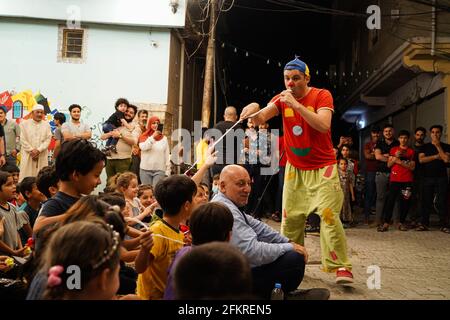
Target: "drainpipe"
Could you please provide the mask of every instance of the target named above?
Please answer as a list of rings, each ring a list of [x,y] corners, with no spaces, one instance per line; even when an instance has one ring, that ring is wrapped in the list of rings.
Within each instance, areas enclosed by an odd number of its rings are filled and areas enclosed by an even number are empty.
[[[185,61],[185,42],[178,29],[176,29],[176,34],[181,43],[180,54],[180,70],[179,89],[178,112],[178,129],[182,129],[183,104],[184,86]],[[179,130],[178,142],[180,143],[181,141],[181,130]],[[178,165],[177,169],[179,175],[179,173],[180,167]]]
[[[214,118],[213,122],[215,126],[216,123],[217,117],[217,81],[216,76],[217,78],[216,69],[216,51],[214,51],[213,64],[214,71],[213,72],[213,79],[214,105]]]
[[[431,26],[432,30],[431,39],[431,56],[434,56],[435,54],[436,33],[436,8],[435,6],[436,0],[432,0],[432,17]]]
[[[180,78],[179,99],[179,111],[178,124],[178,128],[182,128],[182,114],[183,104],[184,84],[184,78],[185,58],[184,52],[185,48],[185,45],[184,40],[181,45],[181,50],[180,54],[181,58],[180,65],[181,63],[180,70]]]

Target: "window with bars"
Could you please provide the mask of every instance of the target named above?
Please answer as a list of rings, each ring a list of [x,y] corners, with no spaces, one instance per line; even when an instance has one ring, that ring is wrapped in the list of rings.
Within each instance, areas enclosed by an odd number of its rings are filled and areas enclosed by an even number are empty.
[[[63,29],[62,56],[64,58],[76,58],[83,59],[83,42],[84,30],[74,29]]]

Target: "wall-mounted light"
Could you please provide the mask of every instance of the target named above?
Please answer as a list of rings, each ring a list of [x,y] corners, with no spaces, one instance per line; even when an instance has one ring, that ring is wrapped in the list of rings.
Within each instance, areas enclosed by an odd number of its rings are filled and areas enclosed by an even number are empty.
[[[176,13],[179,6],[179,0],[169,0],[169,4],[171,8],[173,13],[175,14]]]

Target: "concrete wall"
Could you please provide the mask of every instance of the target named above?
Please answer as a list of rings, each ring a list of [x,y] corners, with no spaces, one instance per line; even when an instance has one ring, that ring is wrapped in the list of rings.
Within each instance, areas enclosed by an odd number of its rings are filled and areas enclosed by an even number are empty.
[[[346,18],[336,17],[333,28],[334,34],[333,44],[336,49],[338,58],[337,65],[340,78],[339,96],[348,96],[357,89],[361,81],[356,82],[347,76],[351,72],[360,72],[364,75],[368,71],[371,76],[373,71],[379,68],[393,52],[408,40],[414,41],[415,37],[431,38],[431,6],[418,4],[407,0],[384,0],[380,1],[366,0],[358,1],[336,0],[333,8],[358,13],[365,13],[369,5],[379,4],[381,11],[381,28],[378,32],[379,38],[377,43],[373,46],[369,46],[370,34],[374,32],[368,29],[364,18]],[[436,12],[437,22],[437,37],[450,36],[450,12],[440,11]],[[400,9],[400,19],[393,19],[389,16],[392,9]],[[345,87],[341,84],[345,81],[349,84]],[[413,15],[404,14],[423,13],[427,14]],[[346,72],[346,78],[342,77],[342,72]],[[430,47],[430,43],[425,43],[425,47]]]
[[[11,17],[19,17],[58,20],[66,21],[74,19],[82,21],[82,23],[97,23],[160,27],[184,27],[185,23],[187,0],[178,0],[179,6],[176,13],[173,13],[168,0],[31,0],[0,0],[0,16]]]
[[[372,113],[367,113],[361,118],[368,126],[378,122],[393,114],[410,107],[429,95],[443,88],[442,78],[443,74],[434,75],[423,73],[391,93],[386,99],[387,103],[385,107],[372,107],[373,111]]]
[[[138,28],[96,25],[87,25],[86,58],[84,63],[71,63],[57,62],[58,44],[58,26],[55,22],[7,20],[1,20],[0,25],[0,36],[4,48],[0,62],[1,77],[0,92],[7,90],[19,91],[30,89],[34,92],[40,91],[50,100],[52,109],[66,110],[70,104],[77,103],[84,107],[82,119],[96,128],[96,136],[100,133],[98,126],[113,113],[115,100],[120,97],[126,97],[133,103],[167,105],[168,97],[170,31],[166,30],[150,31],[145,28]],[[157,41],[158,47],[151,46],[150,40]]]

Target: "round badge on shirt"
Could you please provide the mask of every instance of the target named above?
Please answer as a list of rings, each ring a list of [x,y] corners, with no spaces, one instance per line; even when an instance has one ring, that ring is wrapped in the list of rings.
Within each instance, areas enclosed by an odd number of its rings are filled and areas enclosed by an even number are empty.
[[[298,126],[294,126],[292,130],[293,130],[293,134],[296,136],[300,136],[301,135],[303,131],[302,127],[301,127],[297,125]]]

